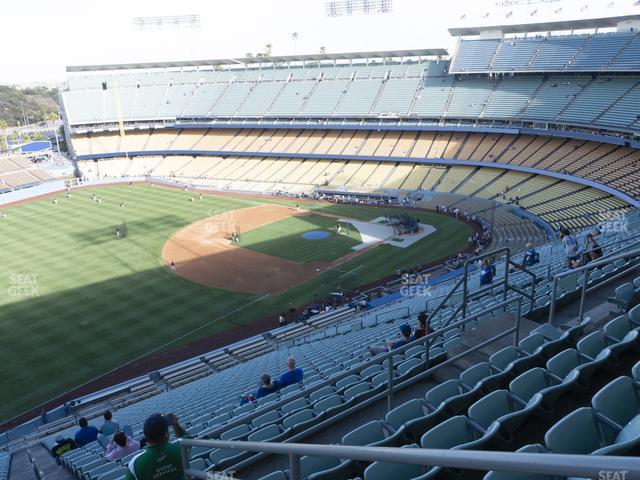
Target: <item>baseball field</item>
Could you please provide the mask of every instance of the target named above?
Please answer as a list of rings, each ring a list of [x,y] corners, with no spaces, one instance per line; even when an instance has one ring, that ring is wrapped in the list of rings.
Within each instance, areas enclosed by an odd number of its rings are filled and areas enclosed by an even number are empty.
[[[350,289],[394,273],[396,269],[432,262],[465,248],[471,228],[451,218],[419,211],[420,222],[435,227],[434,232],[405,249],[382,243],[354,250],[365,238],[348,220],[368,222],[385,214],[382,208],[227,195],[194,196],[189,192],[145,184],[84,188],[33,201],[4,209],[5,217],[1,219],[0,280],[0,423],[141,356],[169,349],[277,314],[289,305],[304,306],[316,295],[323,296],[339,285]],[[305,238],[307,232],[324,232],[324,238]],[[355,270],[357,275],[343,276],[340,272]],[[230,234],[238,234],[238,242],[233,242]],[[167,266],[174,261],[175,271]]]

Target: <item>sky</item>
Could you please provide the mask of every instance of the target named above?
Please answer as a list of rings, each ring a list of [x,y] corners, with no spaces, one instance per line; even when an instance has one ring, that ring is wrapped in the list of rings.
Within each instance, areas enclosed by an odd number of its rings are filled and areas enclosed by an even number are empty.
[[[496,6],[496,0],[393,0],[393,13],[332,18],[326,15],[326,0],[92,0],[32,0],[26,1],[4,0],[0,20],[0,45],[4,46],[0,60],[0,84],[60,83],[65,77],[65,66],[74,65],[230,58],[263,51],[265,44],[271,44],[273,55],[317,53],[321,46],[334,53],[343,52],[423,48],[447,48],[452,52],[456,42],[449,34],[447,28],[453,26],[503,23],[507,21],[528,21],[535,11],[536,17],[568,17],[609,15],[640,11],[637,0],[505,0],[531,4],[519,6]],[[200,14],[201,24],[197,29],[152,30],[140,31],[133,26],[132,18],[143,16],[190,15]],[[298,32],[298,40],[294,42],[291,37],[292,32]]]

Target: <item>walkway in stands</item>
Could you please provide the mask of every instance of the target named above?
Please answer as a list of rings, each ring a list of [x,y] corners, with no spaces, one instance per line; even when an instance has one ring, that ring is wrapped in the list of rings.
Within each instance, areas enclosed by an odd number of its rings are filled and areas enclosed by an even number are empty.
[[[49,453],[42,445],[38,444],[31,447],[30,452],[38,467],[45,475],[46,480],[73,480],[72,474],[57,464],[53,458]],[[35,478],[33,468],[25,450],[13,454],[9,480],[31,480]]]

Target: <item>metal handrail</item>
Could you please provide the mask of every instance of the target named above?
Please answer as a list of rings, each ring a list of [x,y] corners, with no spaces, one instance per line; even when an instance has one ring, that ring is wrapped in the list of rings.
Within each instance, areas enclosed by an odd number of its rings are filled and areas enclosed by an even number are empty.
[[[553,284],[551,292],[551,297],[549,317],[549,323],[551,324],[555,317],[557,298],[557,290],[558,280],[567,276],[583,274],[583,278],[581,290],[581,295],[578,319],[580,322],[584,317],[584,305],[586,297],[588,281],[588,272],[593,269],[608,265],[617,260],[640,256],[640,249],[635,249],[628,252],[606,257],[596,261],[590,262],[586,265],[581,267],[556,274],[553,279]],[[637,267],[637,265],[633,265],[622,273],[625,273]],[[604,282],[598,285],[600,286],[604,285]]]
[[[207,436],[218,436],[226,431],[239,425],[249,423],[255,418],[300,398],[306,397],[311,393],[327,386],[333,385],[340,380],[361,371],[370,366],[382,364],[385,360],[393,367],[393,356],[400,354],[413,347],[421,345],[425,345],[425,364],[428,363],[430,346],[431,341],[438,338],[447,332],[475,320],[484,315],[512,304],[518,304],[516,323],[519,327],[521,299],[515,298],[491,306],[468,317],[408,343],[389,352],[381,353],[346,370],[322,381],[314,383],[303,390],[289,394],[273,402],[264,405],[244,415],[237,417],[216,429],[207,432]],[[389,407],[392,403],[394,389],[393,382],[393,375],[388,383],[387,394]],[[504,332],[493,340],[503,337],[513,332],[513,328]],[[515,343],[517,344],[517,331]]]
[[[411,448],[305,444],[294,443],[227,441],[211,441],[183,439],[179,442],[185,467],[185,478],[212,479],[212,472],[204,472],[188,468],[188,447],[216,448],[289,455],[290,480],[300,480],[300,458],[304,455],[371,462],[379,461],[389,463],[444,467],[485,471],[497,471],[547,475],[564,477],[640,479],[640,459],[635,457],[563,454],[545,454],[542,462],[540,454],[530,453]]]
[[[293,443],[304,439],[336,423],[348,418],[352,415],[382,400],[387,399],[387,408],[392,409],[394,394],[414,384],[430,377],[438,370],[448,366],[467,356],[483,349],[489,345],[497,341],[513,334],[513,345],[517,347],[519,340],[521,303],[520,299],[512,299],[504,304],[517,304],[517,309],[513,327],[504,330],[495,336],[463,351],[434,366],[428,366],[429,348],[426,343],[425,370],[400,381],[396,383],[393,376],[387,379],[387,390],[382,390],[335,415],[331,416],[317,424],[284,440],[283,443]],[[269,453],[260,453],[239,462],[233,468],[240,470],[249,466],[269,455]],[[457,328],[483,315],[483,311],[471,317],[457,322],[449,327],[438,332],[447,331]],[[387,370],[391,375],[393,372],[393,356],[387,359],[388,364]],[[419,344],[421,338],[401,348],[402,350],[410,348],[415,344]],[[503,303],[486,310],[502,309]],[[375,358],[381,359],[389,354],[381,354]],[[395,356],[400,348],[389,353]],[[337,377],[331,379],[334,383]],[[347,371],[348,375],[354,370]]]
[[[504,247],[499,249],[484,253],[470,258],[465,261],[463,279],[463,290],[462,313],[464,319],[466,312],[466,306],[468,299],[468,267],[471,263],[483,260],[483,259],[493,257],[503,253],[505,254],[505,264],[503,286],[503,301],[507,301],[509,271],[510,253],[510,248]]]

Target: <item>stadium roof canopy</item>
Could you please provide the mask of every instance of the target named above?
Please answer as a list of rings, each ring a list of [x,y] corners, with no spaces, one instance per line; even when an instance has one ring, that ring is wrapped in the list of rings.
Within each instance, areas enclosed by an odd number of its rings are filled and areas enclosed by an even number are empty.
[[[448,55],[448,50],[440,48],[433,49],[420,49],[364,52],[338,53],[299,55],[250,57],[206,60],[166,62],[155,62],[120,64],[69,66],[65,67],[67,72],[82,72],[106,70],[119,70],[161,68],[176,68],[221,65],[243,65],[273,63],[283,63],[317,61],[351,60],[362,59],[378,59],[408,57],[431,57]]]
[[[510,24],[461,27],[457,27],[449,28],[449,33],[453,36],[468,36],[479,35],[484,32],[491,31],[500,31],[504,34],[555,31],[566,31],[586,29],[607,28],[612,28],[617,27],[621,22],[640,21],[640,14],[601,18],[595,18],[579,20],[563,20],[534,23]]]

